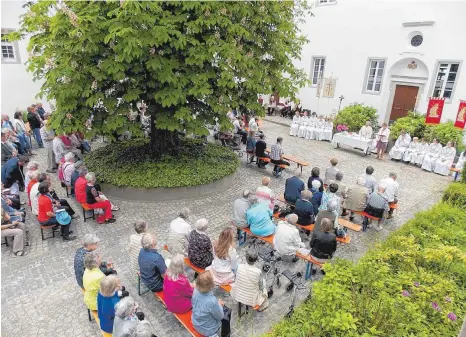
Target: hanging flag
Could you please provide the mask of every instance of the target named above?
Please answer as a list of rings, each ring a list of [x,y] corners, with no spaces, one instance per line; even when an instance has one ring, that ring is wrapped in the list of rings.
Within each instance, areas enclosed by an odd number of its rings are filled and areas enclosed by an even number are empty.
[[[321,96],[322,86],[323,78],[321,77],[319,77],[317,81],[316,92],[316,97],[320,97]]]
[[[336,79],[332,77],[328,78],[325,78],[324,80],[324,84],[323,93],[322,97],[333,98],[334,96],[336,84]]]
[[[440,122],[442,113],[444,105],[444,98],[437,98],[431,97],[429,101],[425,122],[426,125],[439,124]]]
[[[463,130],[466,124],[466,101],[462,100],[460,100],[459,109],[458,107],[458,112],[454,126]]]

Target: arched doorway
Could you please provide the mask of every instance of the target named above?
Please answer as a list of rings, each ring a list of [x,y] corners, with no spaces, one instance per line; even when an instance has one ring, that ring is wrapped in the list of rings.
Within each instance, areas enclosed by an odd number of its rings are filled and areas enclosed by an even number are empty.
[[[407,116],[409,111],[415,110],[428,80],[428,68],[421,60],[414,58],[406,58],[396,62],[390,69],[388,75],[390,82],[390,96],[388,101],[387,112],[385,119],[386,122],[392,122],[399,118]]]

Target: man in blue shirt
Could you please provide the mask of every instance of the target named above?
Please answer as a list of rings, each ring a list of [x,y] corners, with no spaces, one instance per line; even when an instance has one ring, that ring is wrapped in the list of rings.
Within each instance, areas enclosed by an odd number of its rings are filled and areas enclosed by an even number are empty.
[[[284,196],[285,200],[289,202],[290,203],[295,204],[297,200],[301,197],[301,192],[305,189],[305,185],[303,181],[296,176],[287,179],[285,185],[285,189]]]
[[[154,235],[148,233],[144,235],[141,241],[142,248],[139,254],[138,261],[142,282],[153,292],[159,292],[163,290],[163,278],[167,268],[163,258],[157,251],[155,248],[156,246],[156,240]]]

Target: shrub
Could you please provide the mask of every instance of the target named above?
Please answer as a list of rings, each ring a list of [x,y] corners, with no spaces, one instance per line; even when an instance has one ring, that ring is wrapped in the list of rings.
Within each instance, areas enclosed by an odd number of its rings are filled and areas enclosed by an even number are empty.
[[[453,183],[448,186],[448,187],[443,196],[443,201],[455,206],[462,208],[466,211],[466,187],[465,183]]]
[[[140,139],[111,144],[91,152],[86,159],[89,170],[95,172],[101,182],[119,186],[142,188],[173,187],[178,187],[200,185],[209,183],[234,173],[239,166],[239,161],[236,154],[228,148],[213,144],[204,145],[199,141],[185,139],[181,141],[180,153],[173,155],[164,155],[161,160],[155,160],[147,140]]]
[[[426,128],[424,136],[430,141],[436,137],[442,145],[446,145],[447,142],[450,141],[454,142],[454,145],[462,145],[462,133],[463,131],[455,127],[453,122],[450,121],[433,126],[429,126]]]
[[[409,133],[411,137],[418,137],[420,140],[424,135],[426,127],[425,122],[425,116],[414,112],[409,112],[408,116],[397,119],[394,124],[390,128],[390,137],[395,140],[398,138],[401,133],[401,130],[404,129]]]
[[[344,124],[348,127],[350,131],[354,132],[358,132],[361,127],[367,122],[365,121],[371,121],[373,125],[377,125],[377,111],[375,108],[356,103],[353,103],[340,111],[335,118],[333,125]]]
[[[404,337],[408,336],[425,337],[457,337],[466,309],[466,212],[450,204],[440,203],[429,210],[419,213],[399,230],[391,234],[388,239],[371,250],[356,263],[340,259],[325,265],[326,276],[322,281],[314,283],[311,298],[297,308],[291,318],[281,321],[265,336],[301,336],[324,337],[337,336],[360,337]]]

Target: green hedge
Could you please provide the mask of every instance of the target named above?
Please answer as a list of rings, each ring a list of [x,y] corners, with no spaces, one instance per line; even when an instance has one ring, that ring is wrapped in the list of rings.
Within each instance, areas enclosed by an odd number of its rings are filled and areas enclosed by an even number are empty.
[[[448,186],[448,187],[443,196],[443,201],[465,210],[466,212],[466,184],[464,183],[453,183]]]
[[[383,337],[438,337],[457,336],[466,310],[466,212],[448,203],[440,203],[429,210],[419,213],[399,230],[391,234],[385,242],[379,244],[356,263],[341,259],[337,259],[330,264],[325,265],[326,276],[321,281],[314,283],[311,298],[296,309],[292,317],[281,321],[265,336],[290,337],[302,336],[317,337]]]
[[[355,132],[359,132],[360,128],[368,121],[371,121],[373,126],[377,124],[377,110],[370,106],[366,106],[362,104],[353,103],[340,111],[335,118],[334,123],[334,127],[340,124],[346,125],[349,129],[349,131]]]
[[[153,155],[147,140],[139,139],[111,144],[93,151],[85,158],[89,170],[95,172],[100,182],[108,183],[114,185],[124,187],[149,188],[168,187],[180,187],[200,185],[209,183],[234,173],[239,166],[240,162],[236,154],[229,148],[213,144],[204,145],[199,141],[184,139],[181,144],[179,153],[175,155],[166,155],[158,161]]]

